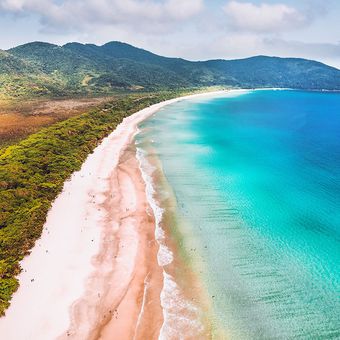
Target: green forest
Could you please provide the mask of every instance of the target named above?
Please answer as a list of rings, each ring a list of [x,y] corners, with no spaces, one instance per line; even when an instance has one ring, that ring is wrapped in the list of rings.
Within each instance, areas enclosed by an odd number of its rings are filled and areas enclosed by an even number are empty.
[[[280,87],[300,89],[315,89],[340,90],[340,70],[315,61],[296,58],[284,58],[260,56],[237,60],[215,60],[194,62],[178,58],[171,58],[160,56],[145,50],[120,42],[110,42],[101,46],[90,44],[71,43],[61,46],[40,42],[33,42],[4,51],[0,51],[0,99],[42,97],[53,97],[95,95],[104,95],[119,91],[155,91],[176,89],[181,87],[221,86],[246,88],[265,87]]]

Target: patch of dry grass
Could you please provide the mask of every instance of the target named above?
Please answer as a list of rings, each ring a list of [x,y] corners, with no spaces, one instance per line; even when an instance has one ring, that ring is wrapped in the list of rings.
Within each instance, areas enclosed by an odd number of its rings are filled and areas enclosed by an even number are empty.
[[[0,100],[0,148],[9,145],[22,139],[33,133],[37,132],[42,128],[88,111],[93,108],[98,107],[108,102],[119,98],[119,95],[115,96],[98,98],[81,98],[59,99],[54,100],[40,99],[24,101],[18,101]]]

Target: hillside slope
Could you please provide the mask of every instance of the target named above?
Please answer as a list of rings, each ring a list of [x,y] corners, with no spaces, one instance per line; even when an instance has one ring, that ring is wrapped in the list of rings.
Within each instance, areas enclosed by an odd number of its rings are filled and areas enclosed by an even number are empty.
[[[228,74],[239,82],[242,86],[249,87],[287,87],[301,89],[325,89],[329,90],[340,89],[340,70],[315,61],[296,58],[285,58],[260,56],[238,60],[229,60],[231,61],[221,60],[209,61],[205,63],[209,68],[217,70],[224,74]]]
[[[0,97],[33,96],[45,95],[50,96],[78,95],[111,93],[116,90],[139,89],[154,90],[184,87],[194,87],[219,85],[237,87],[286,87],[302,89],[317,89],[340,90],[340,70],[315,61],[302,59],[270,57],[261,56],[238,60],[215,60],[200,62],[193,62],[178,58],[171,58],[163,57],[121,42],[110,42],[102,46],[91,44],[70,43],[62,46],[39,42],[33,42],[13,48],[7,51],[0,51]]]

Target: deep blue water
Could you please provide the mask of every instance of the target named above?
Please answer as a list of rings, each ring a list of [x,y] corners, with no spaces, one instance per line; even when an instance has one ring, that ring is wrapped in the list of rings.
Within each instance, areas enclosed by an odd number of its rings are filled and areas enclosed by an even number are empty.
[[[201,276],[213,303],[213,321],[216,328],[222,326],[233,339],[340,339],[340,94],[296,91],[255,91],[235,97],[219,96],[214,98],[186,100],[164,108],[142,125],[139,141],[153,141],[152,146],[162,163],[164,173],[177,198],[179,214],[183,222],[184,247],[189,251],[195,246],[192,256],[202,269]]]

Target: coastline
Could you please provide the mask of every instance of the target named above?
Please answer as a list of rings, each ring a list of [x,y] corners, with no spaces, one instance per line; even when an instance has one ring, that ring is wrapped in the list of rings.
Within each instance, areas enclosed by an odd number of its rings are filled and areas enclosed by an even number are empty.
[[[162,166],[157,157],[151,156],[152,152],[146,151],[137,145],[137,158],[140,164],[143,179],[146,185],[146,193],[155,217],[155,240],[158,246],[157,260],[158,266],[162,269],[163,283],[160,297],[160,301],[162,308],[163,322],[158,339],[177,339],[185,334],[186,338],[195,339],[211,339],[211,329],[209,321],[210,311],[209,301],[205,296],[204,290],[196,274],[186,260],[179,245],[179,240],[174,238],[173,232],[177,227],[177,220],[175,212],[176,202],[175,197],[167,182],[162,170]]]
[[[20,287],[14,295],[5,317],[0,318],[0,333],[6,335],[6,339],[21,339],[72,338],[76,339],[109,338],[112,333],[124,335],[129,334],[135,338],[157,338],[156,334],[163,323],[163,319],[159,305],[149,306],[150,299],[156,301],[160,294],[160,267],[157,262],[158,247],[154,240],[154,217],[150,212],[150,203],[147,199],[144,182],[131,145],[138,128],[138,124],[165,106],[189,98],[220,95],[231,91],[217,91],[176,98],[151,106],[128,117],[103,141],[87,159],[79,172],[74,173],[69,181],[65,183],[63,191],[56,199],[48,215],[41,238],[37,241],[29,256],[24,259],[21,264],[23,270],[19,277]],[[153,326],[148,325],[148,314],[153,321]],[[21,327],[16,327],[19,319]],[[116,279],[120,286],[114,285]],[[154,289],[145,289],[150,285]],[[109,287],[112,281],[114,287]]]

